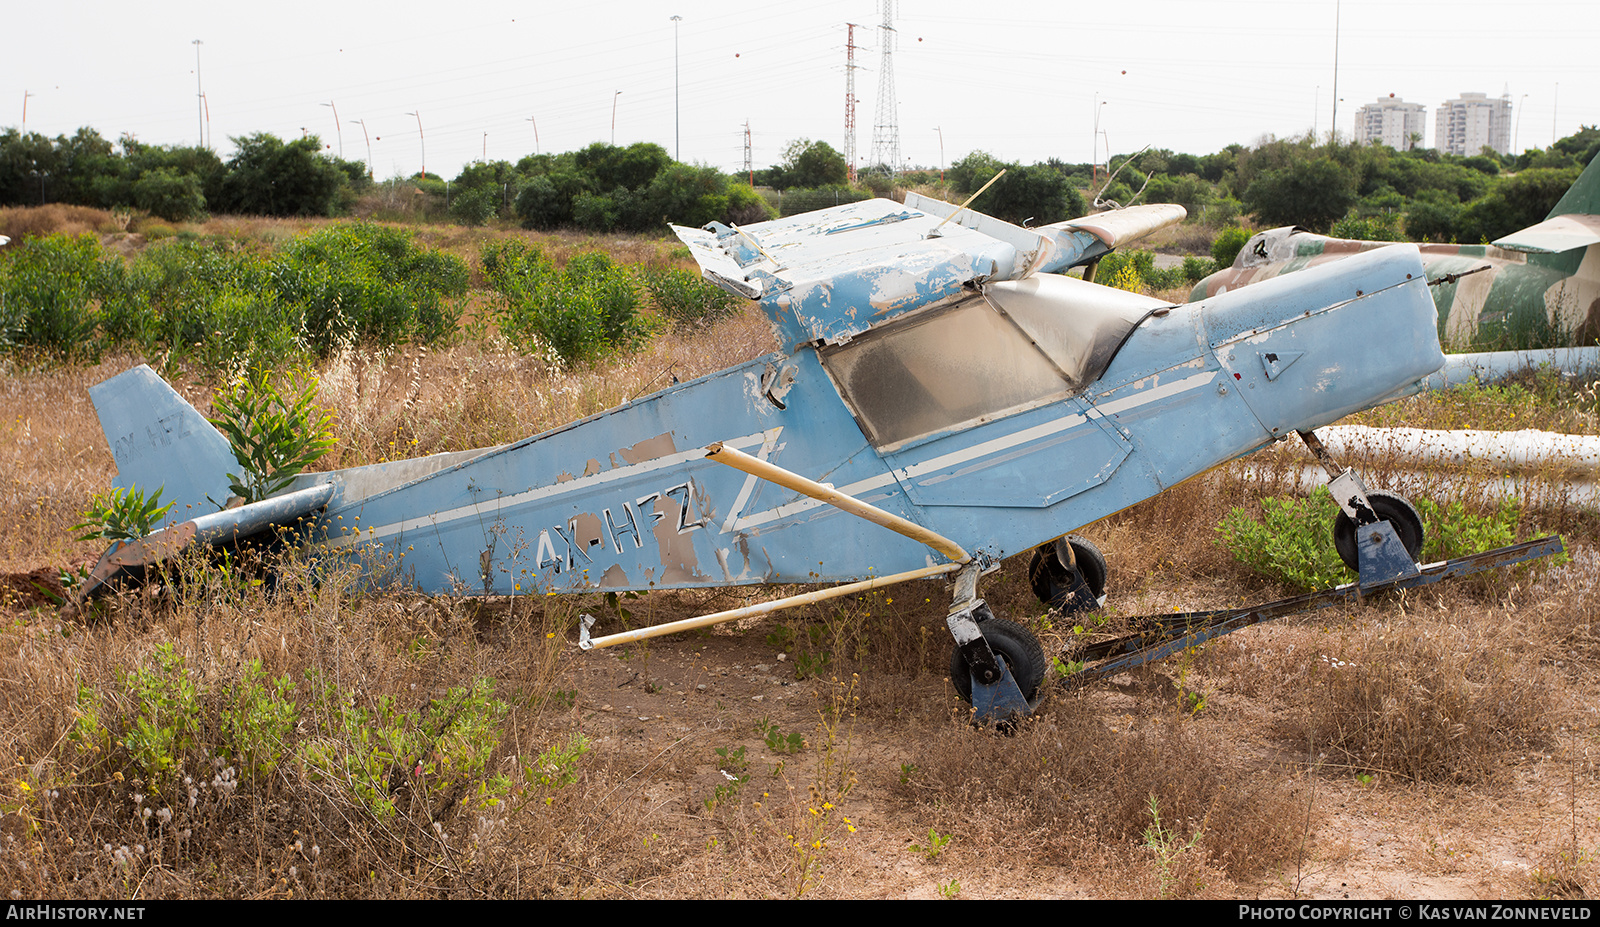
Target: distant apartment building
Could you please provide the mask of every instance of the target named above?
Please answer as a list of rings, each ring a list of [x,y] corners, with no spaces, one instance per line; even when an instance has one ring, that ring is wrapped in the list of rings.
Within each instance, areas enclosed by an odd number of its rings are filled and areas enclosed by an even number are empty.
[[[1508,96],[1492,99],[1481,93],[1463,93],[1460,97],[1444,102],[1438,109],[1436,115],[1435,148],[1442,152],[1459,155],[1476,155],[1486,146],[1502,154],[1508,154],[1510,149],[1511,119],[1511,103]]]
[[[1381,97],[1375,102],[1363,106],[1357,111],[1355,131],[1356,140],[1364,143],[1379,142],[1393,149],[1404,151],[1417,146],[1425,136],[1426,107],[1419,103],[1408,103],[1391,95],[1385,99]]]

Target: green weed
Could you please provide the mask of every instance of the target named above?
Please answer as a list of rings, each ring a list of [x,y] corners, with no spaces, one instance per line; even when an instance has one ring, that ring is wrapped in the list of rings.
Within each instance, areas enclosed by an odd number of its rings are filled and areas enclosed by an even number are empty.
[[[528,778],[549,789],[561,789],[576,782],[578,778],[577,766],[581,758],[592,750],[592,745],[588,738],[580,734],[572,734],[564,741],[548,748],[539,755],[532,766],[525,770]]]
[[[152,791],[161,791],[167,786],[184,753],[193,746],[200,723],[200,688],[189,675],[184,658],[176,652],[171,642],[157,645],[154,653],[155,665],[142,668],[124,677],[123,684],[132,696],[137,707],[130,728],[123,736],[123,742],[140,776]]]
[[[294,686],[288,674],[269,680],[259,660],[252,660],[246,666],[239,682],[234,685],[229,702],[221,711],[224,749],[245,775],[253,778],[272,774],[287,751],[299,717],[298,707],[292,697]]]
[[[319,732],[301,744],[296,756],[314,779],[343,791],[375,818],[384,819],[395,816],[403,789],[433,818],[469,795],[477,796],[480,807],[496,804],[510,789],[510,781],[501,775],[488,776],[488,762],[500,739],[500,724],[510,707],[492,697],[493,681],[480,678],[468,686],[450,688],[445,697],[416,710],[402,710],[392,697],[380,697],[370,706],[357,705],[348,697],[337,697],[322,679],[312,675],[313,690],[322,707]]]
[[[259,369],[236,380],[231,389],[219,392],[214,399],[215,418],[209,420],[226,436],[243,475],[229,473],[230,491],[250,503],[269,497],[287,488],[298,475],[335,445],[331,412],[316,405],[317,377],[303,370],[292,373],[282,389],[267,370]]]
[[[79,541],[102,540],[132,540],[148,536],[175,503],[160,506],[161,488],[156,489],[148,498],[136,487],[116,487],[105,493],[95,495],[82,516],[83,521],[71,527],[73,531],[82,532],[76,536]]]
[[[1270,497],[1261,500],[1261,515],[1259,519],[1243,508],[1234,508],[1216,528],[1220,539],[1237,561],[1263,575],[1298,589],[1311,590],[1327,588],[1344,581],[1346,570],[1334,547],[1331,526],[1340,508],[1327,490],[1320,488],[1303,498]]]
[[[1159,897],[1165,898],[1170,896],[1177,880],[1174,870],[1179,858],[1193,849],[1203,834],[1203,827],[1197,828],[1187,840],[1183,840],[1172,828],[1162,825],[1158,799],[1151,794],[1148,806],[1152,824],[1143,831],[1144,846],[1154,854],[1158,871],[1159,885]]]
[[[929,827],[926,843],[910,843],[907,849],[911,852],[921,855],[926,861],[933,862],[948,848],[953,835],[940,835],[935,828]]]
[[[766,745],[772,752],[780,754],[792,754],[800,752],[805,746],[804,737],[797,731],[786,734],[782,733],[777,724],[767,719],[763,718],[756,724],[757,732],[763,735]]]

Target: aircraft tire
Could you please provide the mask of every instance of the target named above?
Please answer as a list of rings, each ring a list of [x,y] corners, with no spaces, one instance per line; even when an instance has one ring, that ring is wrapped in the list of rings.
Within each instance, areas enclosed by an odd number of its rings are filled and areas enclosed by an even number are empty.
[[[1040,601],[1049,606],[1061,609],[1064,614],[1090,611],[1099,606],[1085,603],[1081,597],[1074,596],[1075,578],[1070,570],[1061,565],[1049,543],[1035,549],[1030,560],[1028,576],[1031,587]],[[1066,538],[1072,548],[1075,560],[1092,597],[1097,602],[1105,593],[1108,568],[1104,555],[1091,541],[1078,535],[1070,535]]]
[[[992,618],[979,625],[991,649],[1009,668],[1023,696],[1030,704],[1034,702],[1048,665],[1040,641],[1031,631],[1019,624],[1005,619]],[[950,664],[950,678],[961,698],[970,704],[972,700],[972,684],[971,673],[962,651],[958,647],[953,649]]]
[[[1425,538],[1425,530],[1421,519],[1413,506],[1401,496],[1383,491],[1373,491],[1366,494],[1378,518],[1389,522],[1410,557],[1415,561],[1420,554]],[[1333,535],[1335,547],[1341,559],[1349,569],[1359,572],[1359,549],[1354,522],[1341,510],[1334,520]]]

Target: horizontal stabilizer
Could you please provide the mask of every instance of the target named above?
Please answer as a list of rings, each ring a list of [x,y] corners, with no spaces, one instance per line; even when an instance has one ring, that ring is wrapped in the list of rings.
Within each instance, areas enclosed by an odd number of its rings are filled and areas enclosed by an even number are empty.
[[[1552,217],[1542,222],[1495,241],[1493,245],[1503,249],[1539,253],[1558,253],[1594,244],[1600,242],[1600,215],[1567,214]]]
[[[324,483],[257,502],[199,516],[174,524],[143,538],[115,541],[85,578],[78,591],[80,597],[93,596],[111,578],[128,570],[139,576],[147,568],[171,559],[195,545],[220,547],[260,535],[274,529],[293,534],[304,531],[308,517],[328,504],[334,495],[335,485]]]

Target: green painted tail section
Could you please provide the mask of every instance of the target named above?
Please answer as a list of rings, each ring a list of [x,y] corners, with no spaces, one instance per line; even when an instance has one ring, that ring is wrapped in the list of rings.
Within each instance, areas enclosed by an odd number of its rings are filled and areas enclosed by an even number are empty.
[[[1547,219],[1570,214],[1600,215],[1600,156],[1596,156],[1590,163],[1552,210]]]

